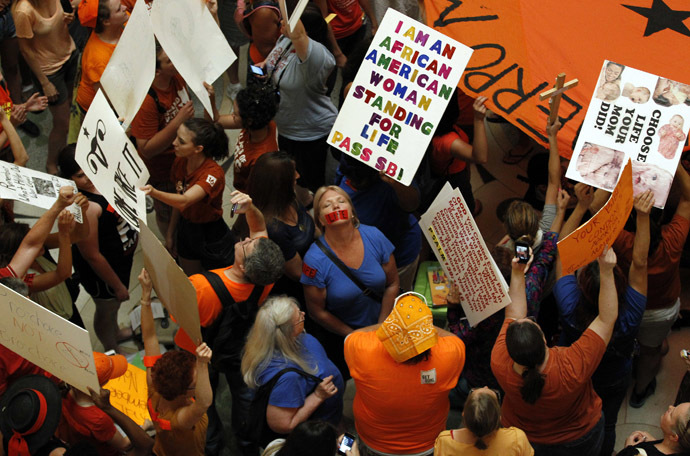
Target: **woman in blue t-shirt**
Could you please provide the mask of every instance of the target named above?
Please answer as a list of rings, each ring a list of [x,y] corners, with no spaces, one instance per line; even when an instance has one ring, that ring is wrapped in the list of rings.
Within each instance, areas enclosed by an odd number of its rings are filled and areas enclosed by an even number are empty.
[[[323,348],[315,338],[304,331],[305,313],[299,309],[298,304],[293,298],[279,296],[268,298],[257,313],[255,322],[249,333],[245,350],[242,358],[241,369],[246,384],[251,388],[256,388],[269,382],[284,369],[289,367],[297,369],[312,375],[308,377],[295,372],[286,372],[280,376],[270,392],[266,414],[266,423],[272,432],[263,432],[261,445],[264,445],[274,438],[287,435],[300,423],[309,419],[321,419],[336,426],[340,424],[343,407],[344,381],[337,368],[328,358]],[[320,384],[311,376],[321,378]]]
[[[399,279],[393,253],[394,247],[377,228],[359,224],[352,202],[344,190],[333,185],[319,188],[314,197],[314,217],[316,225],[324,233],[310,248],[305,255],[301,279],[304,289],[307,309],[310,317],[322,330],[318,337],[325,347],[330,359],[338,366],[344,378],[349,378],[349,371],[344,361],[343,348],[343,339],[355,329],[382,322],[390,312],[399,289]],[[356,284],[353,278],[361,283]]]
[[[600,454],[609,456],[613,451],[618,411],[625,397],[629,384],[636,337],[647,302],[647,259],[650,241],[649,220],[649,213],[654,203],[654,195],[650,190],[637,196],[634,201],[634,206],[637,213],[637,229],[633,247],[632,262],[627,279],[619,266],[614,269],[614,277],[618,291],[619,311],[611,340],[599,366],[592,377],[594,389],[601,398],[605,422],[604,440]],[[596,261],[582,268],[577,275],[571,274],[562,277],[560,260],[557,265],[557,274],[559,278],[553,290],[557,302],[561,324],[563,328],[560,344],[568,346],[577,340],[597,314],[599,290],[599,269]],[[579,221],[571,218],[566,225],[574,227]],[[569,234],[569,230],[566,226],[564,236]],[[582,212],[574,211],[576,217]]]

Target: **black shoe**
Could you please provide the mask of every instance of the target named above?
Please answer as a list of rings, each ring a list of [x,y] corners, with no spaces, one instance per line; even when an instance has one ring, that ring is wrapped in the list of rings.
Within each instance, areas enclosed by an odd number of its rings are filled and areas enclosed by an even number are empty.
[[[38,125],[28,119],[17,127],[20,129],[30,137],[35,138],[40,135],[40,129]]]
[[[636,394],[634,388],[631,394],[629,402],[629,405],[634,408],[638,408],[642,407],[650,396],[654,394],[656,387],[656,377],[646,387],[642,394]]]

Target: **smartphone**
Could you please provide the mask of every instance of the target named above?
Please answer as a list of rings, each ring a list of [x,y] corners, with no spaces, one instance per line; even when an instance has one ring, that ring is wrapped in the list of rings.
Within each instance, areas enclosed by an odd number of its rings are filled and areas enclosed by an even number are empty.
[[[680,351],[680,355],[683,359],[690,360],[690,351],[683,349],[681,350]]]
[[[263,69],[257,66],[251,65],[250,66],[250,67],[253,73],[257,75],[262,76],[264,75],[264,73]]]
[[[347,451],[351,450],[355,440],[354,436],[348,433],[345,433],[341,442],[339,446],[337,454],[341,456],[345,456]]]
[[[517,241],[515,243],[515,256],[518,260],[519,263],[527,263],[530,257],[529,250],[530,245],[525,242]]]
[[[74,10],[69,0],[61,0],[61,4],[65,13],[70,13],[74,12]]]

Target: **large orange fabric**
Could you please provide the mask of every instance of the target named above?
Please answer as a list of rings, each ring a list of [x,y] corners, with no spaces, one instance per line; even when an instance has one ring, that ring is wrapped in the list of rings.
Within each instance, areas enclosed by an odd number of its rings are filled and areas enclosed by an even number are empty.
[[[690,29],[682,22],[690,11],[687,0],[631,0],[624,2],[604,2],[597,0],[566,2],[559,0],[488,0],[480,2],[449,0],[424,0],[427,24],[475,50],[462,78],[460,87],[470,96],[483,95],[490,97],[486,105],[544,145],[548,144],[545,129],[548,101],[539,102],[539,94],[553,86],[556,75],[565,71],[567,81],[576,77],[579,81],[579,86],[566,92],[562,98],[559,115],[563,127],[559,135],[559,148],[563,156],[570,157],[578,130],[582,124],[604,60],[612,60],[637,69],[681,82],[690,82],[687,60],[674,55],[673,50],[686,49],[690,43]]]
[[[94,31],[92,33],[84,49],[81,63],[82,67],[81,78],[77,91],[77,102],[84,111],[88,110],[92,101],[96,94],[94,84],[98,83],[115,49],[116,45],[102,41]]]

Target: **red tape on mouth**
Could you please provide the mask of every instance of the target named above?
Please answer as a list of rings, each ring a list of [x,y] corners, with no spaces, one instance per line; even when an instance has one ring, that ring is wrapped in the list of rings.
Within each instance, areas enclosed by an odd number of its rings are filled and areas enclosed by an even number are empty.
[[[339,210],[328,214],[325,214],[325,219],[328,224],[331,224],[337,221],[341,220],[345,220],[349,219],[349,217],[348,210]]]

